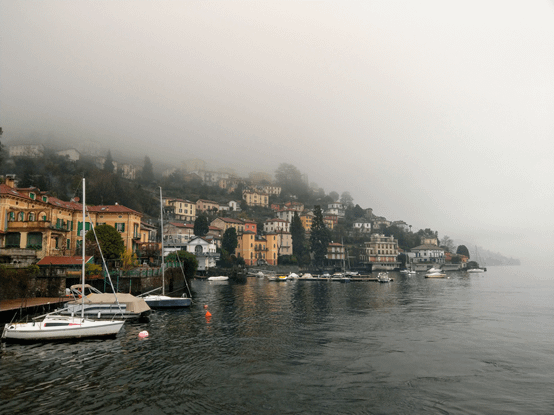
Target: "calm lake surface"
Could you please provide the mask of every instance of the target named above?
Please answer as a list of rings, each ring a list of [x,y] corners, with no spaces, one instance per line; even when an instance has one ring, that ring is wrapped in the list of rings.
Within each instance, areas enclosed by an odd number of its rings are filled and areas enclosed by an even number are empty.
[[[551,270],[521,267],[491,267],[483,274],[450,273],[448,279],[425,279],[421,273],[410,278],[396,273],[391,284],[292,281],[275,282],[253,277],[243,284],[194,280],[192,287],[196,299],[190,310],[153,313],[149,323],[126,324],[116,339],[28,345],[6,344],[0,345],[0,414],[185,414],[554,414],[554,279]],[[140,330],[149,330],[148,339],[138,339]],[[203,304],[208,304],[212,317],[207,321]]]

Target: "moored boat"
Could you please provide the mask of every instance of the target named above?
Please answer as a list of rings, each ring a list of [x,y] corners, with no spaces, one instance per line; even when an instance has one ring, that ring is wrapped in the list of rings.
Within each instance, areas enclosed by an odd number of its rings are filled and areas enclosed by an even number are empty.
[[[387,272],[380,272],[377,277],[377,280],[381,283],[387,283],[391,281],[391,280]]]
[[[63,309],[58,310],[58,314],[68,316],[76,316],[82,313],[86,318],[103,319],[110,319],[115,317],[122,319],[137,319],[146,317],[151,313],[151,309],[144,299],[125,293],[103,293],[88,284],[83,285],[78,284],[70,287],[70,291],[73,293],[75,300],[68,302]]]

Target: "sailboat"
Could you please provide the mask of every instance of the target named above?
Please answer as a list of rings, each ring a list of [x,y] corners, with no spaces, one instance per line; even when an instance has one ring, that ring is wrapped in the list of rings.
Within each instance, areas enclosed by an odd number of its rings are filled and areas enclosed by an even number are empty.
[[[160,203],[161,215],[160,219],[161,227],[161,258],[162,282],[162,286],[152,291],[162,290],[161,294],[149,294],[142,297],[146,302],[150,308],[156,309],[189,307],[193,300],[184,294],[180,297],[171,297],[165,295],[165,267],[163,233],[163,205],[162,190],[160,186]]]
[[[5,325],[2,334],[2,339],[18,341],[38,341],[87,338],[92,337],[116,336],[125,322],[120,320],[100,321],[90,320],[85,318],[84,313],[84,296],[82,296],[83,305],[81,309],[81,316],[64,316],[53,313],[41,316],[42,321],[37,321],[22,323],[10,323]],[[83,177],[83,228],[82,251],[82,292],[84,292],[85,282],[85,235],[84,231],[85,217],[85,180]]]

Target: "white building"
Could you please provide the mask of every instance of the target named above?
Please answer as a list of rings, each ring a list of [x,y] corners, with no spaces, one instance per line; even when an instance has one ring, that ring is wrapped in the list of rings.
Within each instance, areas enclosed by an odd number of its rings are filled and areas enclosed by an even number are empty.
[[[292,223],[296,210],[292,210],[287,209],[283,210],[280,210],[276,212],[276,215],[279,219],[287,221],[290,223]]]
[[[216,247],[215,243],[211,240],[205,238],[199,237],[194,237],[186,246],[186,251],[195,255],[198,261],[198,270],[203,271],[216,266],[216,262],[219,258],[220,254],[216,252]]]
[[[36,158],[43,157],[44,153],[44,146],[41,144],[26,144],[24,145],[16,145],[8,147],[8,153],[9,157],[23,157]]]
[[[370,233],[372,228],[371,226],[371,222],[366,219],[361,218],[363,219],[357,219],[353,224],[353,229],[358,232],[365,233]]]
[[[272,218],[274,219],[269,219],[264,222],[264,229],[263,229],[265,233],[273,233],[286,232],[286,233],[290,232],[290,222],[282,219],[276,218]]]

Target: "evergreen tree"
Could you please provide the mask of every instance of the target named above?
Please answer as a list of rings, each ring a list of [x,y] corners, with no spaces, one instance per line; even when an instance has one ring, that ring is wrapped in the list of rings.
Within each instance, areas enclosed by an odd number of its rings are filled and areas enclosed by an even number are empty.
[[[209,231],[209,226],[208,219],[205,215],[201,214],[196,219],[194,223],[194,232],[195,236],[197,236],[201,237],[206,235]]]
[[[114,167],[113,160],[111,155],[111,151],[109,150],[107,154],[106,159],[103,166],[103,170],[112,173],[114,172]]]
[[[233,254],[235,250],[238,245],[238,240],[236,230],[234,227],[229,227],[224,233],[222,239],[222,248],[226,251],[231,255]]]
[[[456,254],[459,255],[463,255],[469,258],[470,258],[470,254],[468,248],[464,245],[460,245],[457,247]]]
[[[302,257],[305,251],[305,231],[301,220],[297,212],[295,212],[292,221],[290,228],[293,246],[293,254],[298,260]]]
[[[315,216],[314,217],[311,228],[310,243],[310,251],[313,253],[316,266],[322,266],[324,262],[327,252],[327,248],[330,242],[330,233],[323,220],[323,215],[320,206],[316,204],[314,211]]]
[[[144,162],[142,173],[142,178],[145,182],[149,183],[153,181],[154,181],[155,177],[154,178],[153,166],[149,157],[145,155]]]

